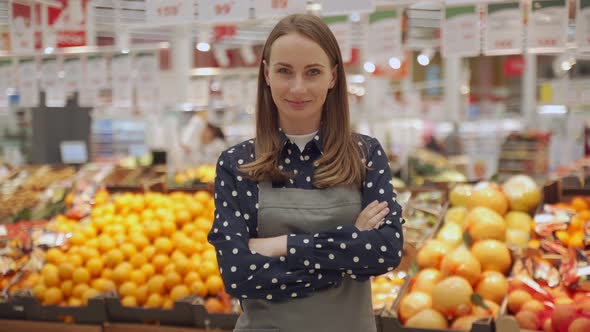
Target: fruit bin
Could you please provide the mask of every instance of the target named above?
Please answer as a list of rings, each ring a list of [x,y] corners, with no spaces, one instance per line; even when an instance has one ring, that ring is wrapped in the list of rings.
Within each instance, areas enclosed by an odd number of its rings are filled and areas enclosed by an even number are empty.
[[[204,321],[204,327],[207,329],[217,329],[232,330],[235,326],[239,316],[239,314],[235,313],[206,313]]]
[[[15,300],[12,298],[4,299],[0,300],[0,319],[14,319],[21,320],[26,318],[24,307],[20,302]]]
[[[205,326],[205,321],[207,313],[202,303],[202,299],[197,296],[190,296],[175,302],[172,309],[147,308],[139,307],[131,307],[123,306],[119,297],[113,294],[110,294],[105,298],[108,321],[112,322],[135,323],[150,323],[157,322],[162,325],[184,326],[197,327],[201,328]]]
[[[30,291],[25,291],[14,297],[15,303],[21,303],[24,309],[26,319],[34,321],[51,321],[55,322],[64,321],[69,323],[74,322],[78,324],[101,324],[108,320],[104,296],[99,296],[89,299],[87,305],[78,307],[70,306],[46,305],[42,305],[33,295]]]

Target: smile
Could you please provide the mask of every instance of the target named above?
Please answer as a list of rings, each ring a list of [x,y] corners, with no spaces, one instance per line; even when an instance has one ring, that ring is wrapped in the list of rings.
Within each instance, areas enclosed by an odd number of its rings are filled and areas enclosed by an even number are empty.
[[[291,107],[296,108],[301,108],[305,107],[305,105],[310,101],[294,101],[286,99],[285,100]]]

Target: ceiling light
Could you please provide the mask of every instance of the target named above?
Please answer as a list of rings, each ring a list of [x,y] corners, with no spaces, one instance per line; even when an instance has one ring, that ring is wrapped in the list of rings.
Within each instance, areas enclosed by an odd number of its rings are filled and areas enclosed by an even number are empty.
[[[396,69],[396,70],[401,68],[401,62],[399,58],[395,57],[393,57],[389,58],[389,61],[388,61],[391,68]]]
[[[374,63],[370,62],[365,62],[363,66],[364,70],[368,72],[368,73],[372,73],[374,72],[376,68]]]
[[[208,52],[210,49],[210,44],[205,42],[200,42],[196,44],[196,49],[202,52]]]

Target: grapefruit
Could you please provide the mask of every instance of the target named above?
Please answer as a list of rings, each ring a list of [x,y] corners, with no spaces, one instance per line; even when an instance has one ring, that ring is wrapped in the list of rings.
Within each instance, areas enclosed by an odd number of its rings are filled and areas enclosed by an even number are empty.
[[[468,231],[474,241],[478,241],[488,239],[493,239],[501,241],[504,241],[506,234],[506,225],[501,215],[489,208],[485,207],[474,207],[467,216]]]
[[[471,285],[475,285],[480,278],[482,269],[480,262],[465,247],[459,247],[443,258],[441,265],[441,271],[443,274],[448,276],[453,275],[460,276],[466,279]]]
[[[444,222],[447,223],[453,223],[459,225],[464,231],[467,227],[466,218],[468,211],[465,207],[461,206],[455,206],[448,209],[446,214],[445,215]]]
[[[436,237],[436,239],[448,245],[449,248],[453,249],[460,245],[463,241],[463,230],[460,225],[453,223],[447,223],[441,228]]]
[[[418,292],[412,292],[403,298],[400,303],[399,313],[401,318],[402,322],[405,322],[412,317],[424,309],[428,309],[432,307],[432,299],[429,293],[422,292],[416,291]]]
[[[480,318],[472,315],[470,315],[466,316],[460,317],[453,322],[451,326],[451,329],[455,330],[464,331],[470,331],[473,323],[479,319]]]
[[[418,291],[425,292],[430,294],[437,282],[441,280],[443,276],[439,270],[432,268],[426,268],[428,269],[421,270],[416,276],[413,284],[411,288],[412,291]]]
[[[448,246],[442,242],[437,240],[428,240],[425,244],[419,251],[417,255],[417,263],[421,269],[430,268],[438,268],[444,256],[450,251]]]
[[[405,326],[408,327],[430,329],[448,329],[448,323],[444,316],[436,310],[430,309],[424,309],[415,315],[406,322]]]
[[[484,271],[497,271],[505,275],[508,271],[512,263],[512,258],[510,252],[504,243],[496,240],[484,240],[475,243],[470,251],[480,263]]]
[[[506,277],[502,274],[496,271],[485,271],[481,280],[477,285],[475,292],[480,295],[485,299],[491,300],[498,304],[500,304],[508,290],[509,285]]]
[[[453,187],[453,188],[449,194],[449,198],[452,205],[453,206],[466,207],[471,197],[473,190],[473,186],[466,184],[460,184]]]
[[[432,292],[432,300],[433,308],[437,310],[447,317],[454,318],[464,316],[470,313],[471,309],[471,295],[473,294],[473,290],[469,282],[465,279],[459,276],[451,276],[437,283]]]
[[[506,194],[511,210],[528,212],[535,208],[539,203],[541,199],[541,191],[540,189],[532,178],[526,175],[515,175],[507,180],[502,186],[503,192]]]
[[[471,210],[472,209],[478,207],[485,207],[489,208],[493,210],[502,216],[507,213],[508,207],[508,201],[506,197],[499,187],[491,183],[485,182],[481,182],[474,186],[470,199],[467,202],[467,208]]]

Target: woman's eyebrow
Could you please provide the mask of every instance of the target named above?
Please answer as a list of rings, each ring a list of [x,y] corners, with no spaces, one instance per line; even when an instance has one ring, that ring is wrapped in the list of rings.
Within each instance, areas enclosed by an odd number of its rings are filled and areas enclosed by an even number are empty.
[[[293,68],[293,66],[289,64],[285,63],[282,63],[281,62],[273,64],[273,66],[282,66],[290,68]],[[310,64],[305,66],[304,68],[317,67],[325,67],[324,65],[317,63],[313,64]]]

